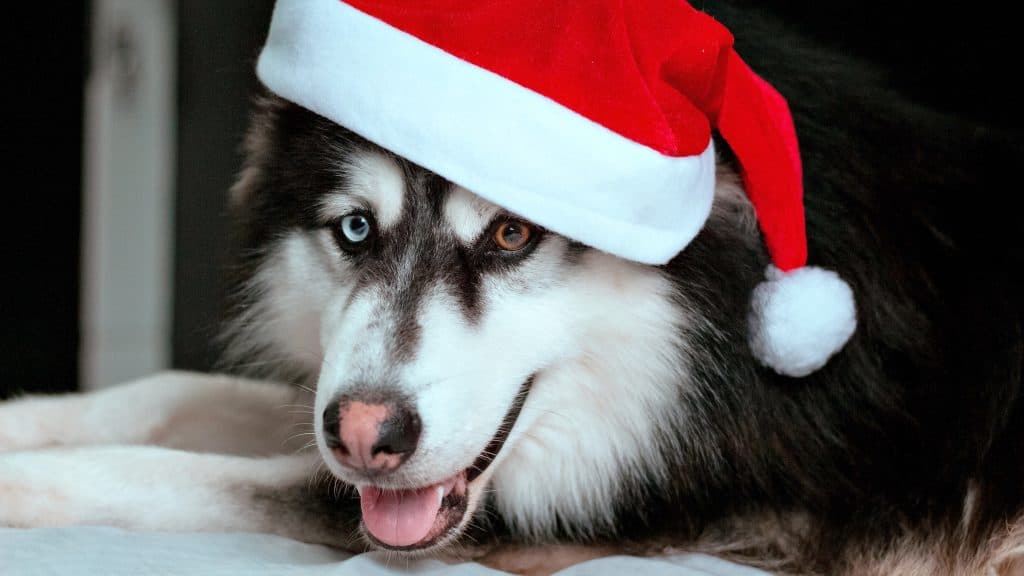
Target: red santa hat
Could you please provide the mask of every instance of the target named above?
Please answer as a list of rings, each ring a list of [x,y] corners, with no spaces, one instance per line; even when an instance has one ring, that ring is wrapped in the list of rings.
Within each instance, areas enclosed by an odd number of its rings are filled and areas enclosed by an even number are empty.
[[[852,336],[856,323],[852,290],[833,272],[807,266],[801,164],[793,123],[785,100],[735,53],[731,33],[714,19],[679,0],[593,0],[588,2],[431,0],[277,0],[268,40],[257,65],[258,78],[273,92],[327,118],[509,210],[561,234],[623,258],[649,264],[666,264],[697,235],[709,215],[715,189],[715,154],[711,133],[715,129],[735,152],[773,264],[753,296],[749,339],[754,355],[783,375],[804,376],[820,367]]]

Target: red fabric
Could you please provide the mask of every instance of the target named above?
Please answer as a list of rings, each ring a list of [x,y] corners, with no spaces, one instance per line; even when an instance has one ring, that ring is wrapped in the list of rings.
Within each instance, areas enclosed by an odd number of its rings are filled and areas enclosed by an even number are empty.
[[[794,127],[787,103],[779,93],[751,70],[734,51],[730,51],[727,76],[717,126],[720,133],[733,149],[740,163],[747,194],[755,208],[768,250],[776,267],[784,272],[804,266],[807,260],[807,251],[803,199],[802,165]]]
[[[350,5],[457,57],[491,71],[547,97],[628,138],[670,156],[699,155],[709,144],[710,126],[706,116],[692,100],[712,98],[709,83],[718,66],[720,52],[732,45],[732,36],[721,24],[679,0],[645,0],[641,2],[568,2],[544,0],[348,0]],[[665,74],[684,85],[684,91],[666,82]]]
[[[672,157],[698,155],[708,147],[713,125],[735,151],[773,261],[784,271],[802,266],[806,260],[801,165],[795,132],[785,100],[741,60],[732,48],[734,38],[724,26],[681,0],[663,0],[562,2],[546,0],[346,0],[353,7],[469,63],[488,70],[544,96],[625,137]]]

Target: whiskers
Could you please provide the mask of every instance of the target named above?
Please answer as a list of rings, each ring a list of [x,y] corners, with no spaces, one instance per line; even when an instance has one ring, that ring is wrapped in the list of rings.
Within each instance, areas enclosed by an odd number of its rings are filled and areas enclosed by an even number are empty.
[[[291,445],[293,440],[296,440],[302,438],[307,438],[306,442],[293,450],[293,454],[299,454],[316,446],[317,442],[315,433],[311,431],[304,431],[293,434],[282,442],[284,448]]]
[[[317,491],[325,492],[332,500],[339,501],[346,497],[353,498],[359,497],[352,486],[333,475],[327,467],[325,462],[321,459],[310,475],[307,481],[307,489],[312,492]]]

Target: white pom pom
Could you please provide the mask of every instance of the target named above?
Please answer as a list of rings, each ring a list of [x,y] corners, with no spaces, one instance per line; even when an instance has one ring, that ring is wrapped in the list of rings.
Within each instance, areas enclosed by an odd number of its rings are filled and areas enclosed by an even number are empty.
[[[766,273],[767,279],[756,287],[753,293],[752,312],[750,318],[750,346],[756,357],[765,365],[784,375],[795,377],[806,376],[823,366],[831,356],[840,350],[852,335],[856,327],[856,311],[852,289],[835,272],[815,267],[804,267],[785,273],[770,265]]]

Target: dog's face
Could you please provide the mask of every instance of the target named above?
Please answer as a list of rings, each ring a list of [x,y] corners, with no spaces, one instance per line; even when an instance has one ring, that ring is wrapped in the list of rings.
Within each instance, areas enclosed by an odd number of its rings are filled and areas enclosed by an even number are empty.
[[[539,537],[574,524],[602,531],[614,521],[614,503],[624,492],[664,473],[662,451],[675,449],[665,422],[677,420],[687,378],[683,336],[688,321],[663,270],[631,263],[571,242],[296,107],[271,100],[249,142],[250,162],[234,195],[249,220],[250,272],[245,286],[246,306],[234,326],[236,347],[261,350],[316,374],[315,429],[318,447],[329,470],[361,491],[364,531],[372,543],[394,549],[423,550],[442,545],[456,537],[487,498],[514,529]]]

